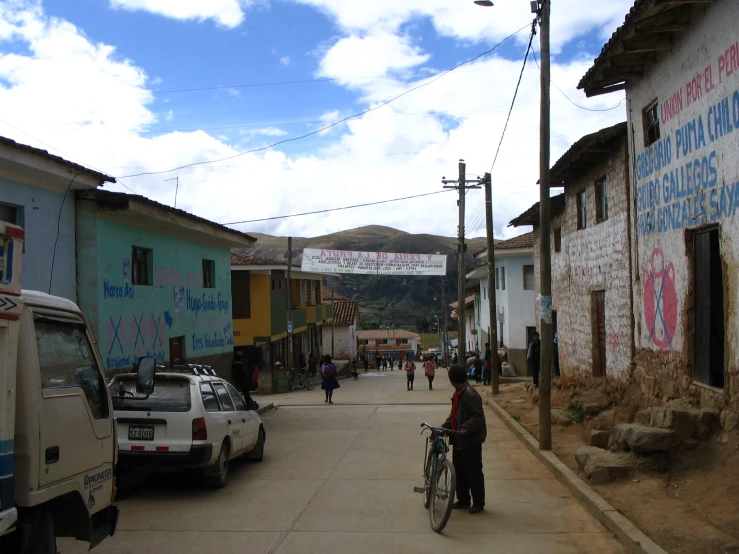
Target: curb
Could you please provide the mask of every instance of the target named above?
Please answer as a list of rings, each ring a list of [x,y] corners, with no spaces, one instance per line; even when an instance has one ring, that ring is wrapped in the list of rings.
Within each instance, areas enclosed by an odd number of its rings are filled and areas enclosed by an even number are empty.
[[[669,554],[659,546],[590,487],[552,452],[539,450],[539,441],[511,416],[494,400],[483,397],[484,402],[492,409],[545,467],[587,508],[590,513],[618,538],[628,551],[634,554]]]
[[[262,406],[256,410],[256,414],[262,415],[267,412],[276,409],[274,403],[269,403],[263,406]]]

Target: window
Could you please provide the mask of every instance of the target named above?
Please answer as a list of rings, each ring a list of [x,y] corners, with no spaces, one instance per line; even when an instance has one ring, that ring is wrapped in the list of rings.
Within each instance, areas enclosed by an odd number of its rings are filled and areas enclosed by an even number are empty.
[[[385,344],[385,345],[389,344],[389,339],[383,339],[381,344]]]
[[[483,293],[483,300],[486,300],[487,298],[487,290],[485,286],[482,287]]]
[[[247,411],[246,406],[242,397],[236,389],[230,384],[225,384],[228,390],[233,401],[236,411]]]
[[[306,306],[309,301],[309,296],[310,280],[300,280],[301,290],[301,306]]]
[[[0,204],[0,221],[4,221],[13,224],[17,225],[21,225],[20,217],[20,213],[21,209],[17,206],[1,203]]]
[[[523,265],[523,290],[535,290],[535,280],[534,265]]]
[[[220,402],[223,407],[223,411],[234,411],[234,406],[231,400],[227,390],[225,386],[221,383],[217,383],[213,385]]]
[[[202,266],[203,288],[215,288],[215,262],[212,260],[202,259]]]
[[[604,177],[595,183],[596,211],[596,218],[597,222],[605,222],[608,218],[608,208],[607,185],[607,178]]]
[[[124,398],[113,398],[113,404],[114,410],[138,411],[151,411],[175,413],[185,413],[190,411],[191,406],[190,382],[184,378],[155,377],[154,386],[154,392],[146,398],[136,395],[136,377],[127,377],[113,384],[112,392],[116,395]]]
[[[553,238],[554,248],[555,252],[560,252],[561,250],[561,228],[556,228],[553,232]]]
[[[132,248],[132,285],[143,285],[148,286],[152,285],[153,254],[152,250],[140,247],[134,246]]]
[[[209,383],[200,383],[200,389],[201,395],[204,407],[207,412],[216,412],[220,411],[220,407],[214,391]]]
[[[231,271],[231,285],[233,309],[233,319],[247,319],[251,317],[250,303],[251,297],[250,283],[251,285],[250,271]]]
[[[91,411],[96,420],[108,418],[108,400],[105,384],[87,337],[84,324],[76,321],[36,317],[35,322],[35,329],[42,388],[49,389],[79,387],[84,393]]]
[[[643,112],[643,117],[644,137],[645,147],[649,146],[660,139],[659,116],[659,106],[656,100],[646,107]]]
[[[501,286],[501,290],[505,290],[506,288],[506,278],[505,267],[501,267],[500,270],[501,275],[500,282]]]
[[[495,286],[496,290],[499,290],[499,268],[496,268],[495,271]]]
[[[577,193],[577,230],[585,229],[587,226],[586,203],[586,191],[581,192]]]
[[[272,290],[282,290],[284,277],[283,272],[279,271],[273,271],[271,275],[271,286]]]
[[[367,345],[369,344],[369,340],[363,339],[359,339],[358,343],[361,345]]]
[[[314,294],[315,298],[315,304],[322,304],[321,291],[320,287],[322,283],[318,280],[315,281],[313,281]]]

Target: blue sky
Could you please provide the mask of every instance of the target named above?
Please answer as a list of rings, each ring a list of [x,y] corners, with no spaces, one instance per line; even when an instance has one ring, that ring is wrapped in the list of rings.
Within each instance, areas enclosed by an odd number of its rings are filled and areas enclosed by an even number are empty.
[[[118,177],[220,158],[321,128],[321,124],[369,108],[490,47],[532,19],[525,0],[499,0],[494,8],[480,8],[465,0],[381,0],[357,4],[336,0],[43,0],[9,0],[0,7],[0,134],[50,150]],[[471,173],[488,171],[505,121],[528,36],[528,28],[495,52],[384,108],[319,135],[231,161],[163,174],[126,178],[113,190],[133,191],[172,205],[174,198],[168,178],[180,177],[179,207],[220,222],[240,221],[436,191],[442,175],[455,173],[457,159],[464,157]],[[585,99],[575,85],[631,5],[631,0],[598,3],[587,0],[559,0],[553,13],[553,79],[582,105],[595,108],[616,106],[622,95]],[[507,222],[537,199],[535,166],[538,126],[538,69],[528,64],[498,164],[494,170],[497,235],[508,236]],[[412,232],[455,234],[454,203],[443,194],[414,201],[336,213],[319,219],[303,217],[237,227],[241,230],[315,236],[372,222],[390,225]],[[575,107],[555,90],[553,96],[553,160],[584,134],[625,119],[624,106],[608,112],[586,112]],[[472,193],[468,234],[481,234],[481,201]],[[162,92],[196,88],[206,91]]]

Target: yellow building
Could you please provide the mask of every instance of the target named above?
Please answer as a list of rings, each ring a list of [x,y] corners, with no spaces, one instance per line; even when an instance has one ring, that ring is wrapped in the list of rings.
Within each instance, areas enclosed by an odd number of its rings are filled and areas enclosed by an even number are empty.
[[[279,361],[288,366],[297,367],[300,354],[307,360],[310,352],[319,357],[323,352],[321,326],[332,323],[333,305],[322,300],[322,275],[301,272],[299,266],[292,266],[290,287],[287,283],[287,266],[285,262],[264,259],[255,255],[231,252],[231,273],[233,330],[235,350],[244,352],[245,363],[252,366],[261,360],[270,366]],[[293,310],[292,324],[293,364],[287,364],[288,326],[288,289],[291,294]]]

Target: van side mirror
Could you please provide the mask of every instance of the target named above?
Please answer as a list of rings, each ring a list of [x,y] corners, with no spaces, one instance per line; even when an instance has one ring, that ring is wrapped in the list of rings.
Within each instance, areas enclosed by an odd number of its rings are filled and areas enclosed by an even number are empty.
[[[136,383],[136,393],[148,396],[152,394],[154,390],[154,379],[156,368],[156,361],[154,357],[147,356],[139,359]]]

